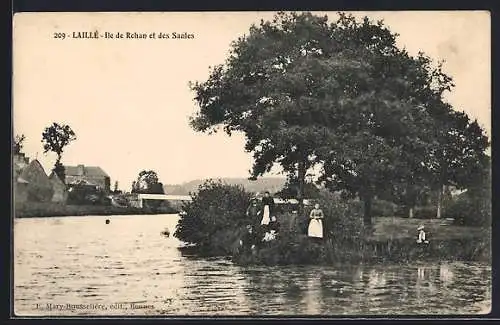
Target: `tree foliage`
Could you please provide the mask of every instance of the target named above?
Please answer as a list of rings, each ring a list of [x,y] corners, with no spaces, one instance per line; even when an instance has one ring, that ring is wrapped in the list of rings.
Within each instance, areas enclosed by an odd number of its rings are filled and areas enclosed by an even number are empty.
[[[132,193],[156,194],[164,194],[163,184],[159,180],[158,176],[156,172],[152,170],[144,170],[139,173],[137,180],[133,182],[132,189]]]
[[[299,186],[297,178],[289,178],[282,189],[275,194],[276,196],[284,199],[288,199],[297,198],[299,195]],[[319,197],[319,190],[317,186],[312,182],[305,182],[303,186],[303,194],[302,192],[304,198],[313,199]]]
[[[42,134],[42,138],[44,153],[46,153],[50,151],[55,153],[57,156],[59,162],[66,146],[76,139],[76,135],[70,126],[64,124],[54,123],[50,126],[45,128],[44,132]]]
[[[25,135],[23,134],[19,135],[16,135],[14,139],[13,146],[13,153],[16,154],[20,154],[22,151],[25,139]]]
[[[254,163],[251,173],[252,177],[263,175],[277,162],[290,177],[297,179],[299,189],[298,198],[303,198],[306,171],[317,165],[321,166],[320,179],[329,189],[361,197],[365,204],[365,224],[371,224],[371,201],[378,191],[403,192],[407,200],[417,189],[412,187],[428,182],[453,183],[468,175],[487,144],[478,123],[469,123],[466,114],[454,112],[441,96],[454,86],[451,78],[442,71],[442,62],[435,66],[430,58],[421,53],[414,57],[396,45],[396,36],[381,22],[372,22],[367,17],[358,22],[353,16],[340,13],[337,21],[328,24],[328,18],[315,16],[309,13],[278,13],[272,21],[261,21],[259,26],[252,25],[248,34],[233,42],[230,55],[224,64],[213,67],[207,81],[191,84],[200,109],[190,122],[196,131],[217,132],[221,127],[229,136],[234,132],[243,132],[246,137],[245,150],[253,153]]]
[[[57,156],[56,162],[53,170],[59,177],[64,183],[65,179],[64,167],[61,162],[62,155],[65,149],[72,141],[76,140],[76,136],[74,132],[69,125],[61,124],[55,122],[50,126],[45,128],[42,134],[42,141],[45,154],[50,151],[56,154]]]
[[[450,205],[445,211],[444,216],[450,218],[454,218],[458,224],[474,226],[491,226],[492,218],[492,199],[491,190],[492,186],[491,169],[491,163],[490,159],[487,155],[481,162],[481,168],[475,175],[473,182],[466,192],[459,195],[458,198],[454,199]]]
[[[209,180],[200,186],[197,192],[191,194],[192,201],[188,202],[183,205],[184,215],[182,215],[177,226],[174,236],[185,242],[196,244],[201,247],[206,247],[215,250],[227,250],[236,238],[238,229],[247,224],[252,224],[251,217],[246,216],[245,212],[250,202],[251,194],[243,189],[243,187],[235,185],[229,185],[211,180]]]

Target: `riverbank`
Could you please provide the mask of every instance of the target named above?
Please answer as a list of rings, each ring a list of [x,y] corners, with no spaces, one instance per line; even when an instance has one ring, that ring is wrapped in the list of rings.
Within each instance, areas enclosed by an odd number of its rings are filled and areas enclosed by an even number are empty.
[[[14,216],[18,218],[43,217],[79,216],[96,215],[141,215],[162,214],[179,213],[176,209],[169,207],[164,207],[154,210],[146,208],[121,207],[111,206],[85,205],[68,205],[50,202],[25,202],[23,203],[16,203],[14,212]]]
[[[419,260],[453,260],[491,262],[491,238],[490,233],[487,228],[452,225],[445,220],[439,219],[373,218],[373,228],[369,231],[351,236],[339,236],[338,230],[332,229],[326,231],[326,237],[322,240],[315,240],[308,237],[303,229],[298,231],[285,227],[281,229],[279,238],[272,242],[258,244],[258,248],[252,254],[238,252],[232,256],[237,264],[263,264],[268,265],[309,264],[324,265],[340,263],[379,263],[392,262],[403,263]],[[424,225],[429,244],[417,244],[417,230],[418,225]]]

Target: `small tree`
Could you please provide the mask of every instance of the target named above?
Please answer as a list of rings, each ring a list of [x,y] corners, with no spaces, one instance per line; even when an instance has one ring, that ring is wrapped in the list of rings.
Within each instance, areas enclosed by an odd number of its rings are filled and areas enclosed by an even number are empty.
[[[163,184],[159,180],[158,176],[156,172],[152,170],[144,170],[139,173],[137,180],[133,182],[132,187],[132,193],[159,194],[164,194]]]
[[[198,192],[190,194],[193,200],[184,204],[183,209],[186,213],[179,221],[174,236],[185,242],[197,244],[199,246],[213,248],[229,249],[230,244],[240,227],[244,225],[253,223],[245,213],[250,201],[251,194],[247,192],[240,186],[226,184],[210,180],[199,186]]]
[[[24,143],[25,137],[25,135],[23,134],[21,135],[16,135],[13,144],[13,153],[16,154],[20,154],[22,151]]]
[[[75,133],[70,126],[63,124],[59,124],[54,122],[51,126],[45,128],[44,132],[42,134],[42,141],[44,150],[44,154],[50,151],[57,155],[57,159],[53,170],[59,177],[64,183],[65,179],[64,167],[61,162],[62,155],[66,146],[76,139]]]

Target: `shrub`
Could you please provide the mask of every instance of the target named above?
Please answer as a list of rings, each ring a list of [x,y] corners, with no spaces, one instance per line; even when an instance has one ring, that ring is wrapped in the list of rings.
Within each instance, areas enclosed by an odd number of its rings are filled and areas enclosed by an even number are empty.
[[[396,211],[397,205],[391,202],[383,200],[378,199],[374,199],[372,203],[372,216],[375,217],[392,217],[395,215]]]
[[[209,251],[211,250],[216,254],[230,253],[233,248],[239,229],[252,222],[245,214],[250,201],[250,193],[246,192],[241,186],[233,185],[229,185],[219,182],[209,180],[199,186],[199,190],[195,194],[191,193],[192,201],[183,204],[183,209],[185,213],[180,219],[175,231],[174,236],[185,242],[195,244]]]
[[[419,207],[414,208],[414,218],[419,219],[429,219],[436,218],[437,214],[437,207],[435,206],[423,206]]]
[[[106,193],[102,190],[93,185],[83,184],[71,184],[68,189],[68,196],[67,203],[71,205],[110,205],[111,203]]]
[[[279,216],[283,225],[280,229],[277,240],[267,243],[263,243],[256,252],[255,256],[237,256],[236,261],[243,264],[254,263],[271,265],[280,264],[319,264],[332,262],[340,259],[344,256],[352,256],[348,250],[359,246],[358,242],[362,241],[362,232],[364,228],[362,221],[362,210],[359,204],[343,200],[328,191],[321,191],[315,203],[319,203],[325,217],[323,223],[325,237],[321,240],[315,240],[307,236],[307,230],[309,222],[309,214],[312,207],[307,207],[303,215],[299,216],[295,226],[287,227],[285,221],[293,218],[289,212]]]
[[[324,231],[327,238],[333,239],[336,241],[343,241],[347,239],[355,239],[359,237],[363,230],[363,222],[362,218],[363,214],[363,206],[354,201],[349,201],[342,199],[328,191],[321,191],[318,199],[314,202],[319,204],[324,213],[324,218],[323,222],[324,226]],[[303,228],[306,232],[309,222],[309,214],[312,207],[309,207],[306,211]]]
[[[448,207],[444,212],[444,217],[449,218],[454,218],[457,224],[471,226],[486,226],[491,225],[491,196],[486,193],[468,191],[457,197]]]

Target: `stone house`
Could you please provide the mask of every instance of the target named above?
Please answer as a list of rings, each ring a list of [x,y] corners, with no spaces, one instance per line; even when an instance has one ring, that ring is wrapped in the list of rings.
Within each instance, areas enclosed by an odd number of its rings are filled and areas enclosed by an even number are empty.
[[[14,173],[16,178],[15,187],[15,198],[16,202],[28,201],[43,202],[48,202],[52,200],[54,191],[52,187],[52,183],[46,173],[43,167],[37,159],[30,161],[27,165],[20,164],[18,165],[14,164]],[[25,163],[30,160],[24,160]]]
[[[63,203],[66,203],[68,197],[68,193],[66,185],[59,177],[56,173],[52,172],[49,177],[50,180],[52,184],[52,187],[54,191],[51,202]]]
[[[76,184],[84,182],[84,183],[97,186],[102,189],[107,193],[111,192],[110,191],[110,178],[108,174],[100,167],[96,166],[85,166],[82,164],[75,166],[65,166],[65,178],[66,184]]]

